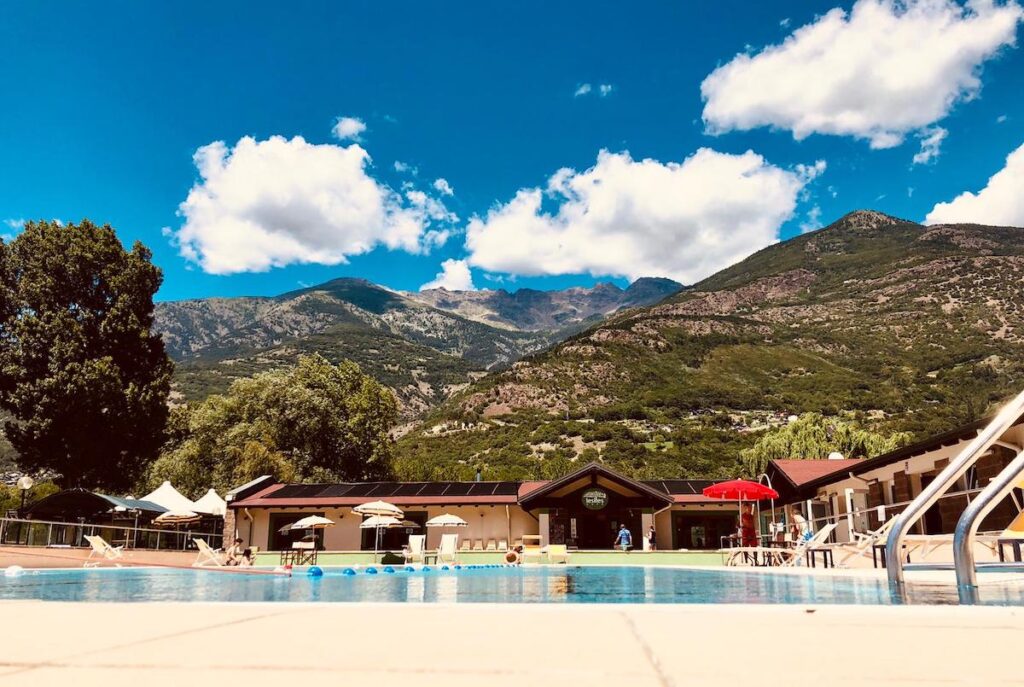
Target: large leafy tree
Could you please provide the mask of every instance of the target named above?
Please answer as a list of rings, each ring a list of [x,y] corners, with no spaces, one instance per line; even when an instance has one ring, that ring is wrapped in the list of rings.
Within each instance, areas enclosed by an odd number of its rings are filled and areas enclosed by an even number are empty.
[[[868,458],[893,450],[910,442],[913,436],[906,432],[883,434],[866,429],[853,421],[814,413],[806,413],[788,424],[766,432],[752,448],[741,451],[744,471],[751,478],[763,473],[769,460],[786,459],[826,459],[831,452],[838,452],[847,458]]]
[[[391,392],[366,374],[354,363],[346,360],[335,366],[319,355],[299,357],[297,365],[235,381],[226,395],[214,395],[194,406],[175,408],[169,426],[169,442],[147,476],[147,487],[168,479],[185,493],[196,497],[211,486],[225,490],[261,475],[270,475],[284,481],[351,481],[389,479],[393,473],[394,445],[389,433],[397,419],[397,404]]]
[[[118,489],[130,487],[158,453],[163,441],[172,366],[159,336],[153,333],[153,296],[163,280],[160,270],[152,264],[150,251],[139,242],[126,252],[112,228],[83,221],[78,225],[31,221],[10,244],[0,243],[0,406],[13,417],[5,423],[6,435],[19,453],[18,463],[25,470],[50,469],[60,474],[60,485]]]

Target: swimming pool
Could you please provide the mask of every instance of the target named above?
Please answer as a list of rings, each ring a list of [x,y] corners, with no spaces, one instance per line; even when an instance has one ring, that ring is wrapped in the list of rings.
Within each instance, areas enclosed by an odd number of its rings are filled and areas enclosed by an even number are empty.
[[[893,595],[885,581],[851,576],[820,576],[656,567],[464,567],[459,570],[404,571],[400,566],[391,574],[378,567],[376,575],[360,570],[345,575],[342,569],[326,569],[323,577],[311,577],[300,570],[290,577],[179,569],[121,568],[28,571],[15,577],[0,577],[0,599],[35,599],[53,601],[113,601],[322,602],[616,603],[833,604],[956,603],[956,592],[948,587],[910,585],[908,598],[902,601]],[[983,589],[981,603],[1000,605],[1024,605],[1024,584]]]

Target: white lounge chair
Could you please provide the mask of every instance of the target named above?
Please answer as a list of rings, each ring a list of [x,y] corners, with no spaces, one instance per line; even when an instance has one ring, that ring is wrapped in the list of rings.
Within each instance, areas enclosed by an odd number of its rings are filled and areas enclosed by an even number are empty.
[[[569,560],[569,554],[566,545],[559,545],[551,544],[546,547],[546,552],[548,560],[548,563],[553,564],[557,563],[568,564]]]
[[[502,552],[508,551],[508,543],[506,539],[501,539],[498,543],[498,550]]]
[[[416,562],[420,563],[424,562],[425,535],[410,535],[407,548],[403,553],[405,559],[405,563],[412,563]]]
[[[876,529],[864,533],[853,531],[853,541],[849,543],[836,545],[844,554],[838,563],[836,567],[845,567],[846,562],[858,556],[871,556],[873,548],[876,544],[884,542],[895,520],[893,516]]]
[[[442,534],[437,554],[437,564],[448,563],[455,563],[457,559],[458,534]]]
[[[83,567],[88,567],[98,565],[96,561],[90,562],[95,555],[109,561],[116,561],[124,557],[123,546],[114,547],[98,535],[86,535],[84,538],[90,543],[91,550],[86,562]]]
[[[795,548],[791,550],[789,558],[782,562],[782,567],[792,567],[801,562],[806,562],[807,555],[812,550],[823,548],[826,544],[828,538],[837,527],[836,523],[827,523],[818,531],[811,538],[797,544]]]
[[[465,539],[461,541],[460,551],[471,551],[472,542],[470,539]]]
[[[192,563],[193,567],[221,567],[225,566],[226,562],[223,555],[211,548],[204,539],[198,538],[192,538],[193,543],[195,544],[198,550],[198,554],[196,560]]]
[[[496,541],[493,539],[488,539],[487,541],[485,551],[497,551],[497,546]]]

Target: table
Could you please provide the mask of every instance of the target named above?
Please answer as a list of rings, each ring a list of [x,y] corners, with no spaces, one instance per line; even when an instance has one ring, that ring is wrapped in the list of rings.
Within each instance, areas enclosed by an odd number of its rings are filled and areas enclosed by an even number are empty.
[[[876,543],[872,545],[873,568],[878,568],[880,559],[882,569],[886,568],[885,551],[886,547],[886,543]],[[905,553],[906,551],[906,562],[911,563],[910,554],[905,544],[904,544],[902,548]]]
[[[1012,549],[1014,557],[1013,562],[1022,562],[1022,544],[1024,544],[1024,540],[1017,538],[999,538],[997,542],[999,561],[1002,562],[1006,562],[1005,559],[1003,547],[1006,545],[1010,545]]]
[[[835,567],[834,563],[833,548],[831,547],[816,547],[807,549],[807,559],[811,568],[816,567],[816,554],[821,553],[822,555],[822,564],[824,568]]]

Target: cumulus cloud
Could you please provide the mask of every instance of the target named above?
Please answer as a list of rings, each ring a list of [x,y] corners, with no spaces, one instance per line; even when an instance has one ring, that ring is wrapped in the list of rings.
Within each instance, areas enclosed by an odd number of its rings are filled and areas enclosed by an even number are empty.
[[[448,239],[447,225],[456,219],[439,200],[423,193],[399,193],[368,175],[369,154],[357,144],[346,146],[307,143],[301,136],[290,139],[276,136],[260,141],[244,136],[233,148],[220,141],[199,148],[193,157],[200,177],[178,209],[184,221],[179,230],[168,232],[184,257],[199,264],[204,271],[215,274],[260,271],[296,263],[338,264],[346,262],[348,256],[365,253],[380,246],[420,254]]]
[[[443,178],[439,178],[434,181],[433,186],[437,191],[446,196],[452,196],[454,193],[453,189],[448,181]]]
[[[583,83],[578,86],[574,92],[574,97],[580,97],[588,94],[592,91],[592,87],[590,83]]]
[[[441,263],[442,270],[436,275],[435,279],[421,286],[420,290],[443,288],[450,291],[472,291],[477,289],[473,283],[470,267],[465,260],[447,259]]]
[[[1018,22],[1024,17],[1024,10],[1013,1],[998,5],[990,0],[973,0],[963,7],[950,0],[858,0],[849,14],[835,7],[812,23],[795,30],[784,42],[751,55],[739,54],[702,81],[703,119],[710,134],[768,126],[791,131],[798,141],[814,133],[852,136],[870,141],[871,148],[888,148],[900,144],[907,134],[928,127],[945,117],[958,102],[972,99],[981,90],[980,67],[1002,47],[1014,44]]]
[[[611,94],[615,87],[611,84],[599,84],[599,94],[601,97],[605,97]]]
[[[928,164],[936,161],[940,153],[941,144],[949,133],[946,129],[941,127],[933,127],[921,130],[918,134],[920,141],[920,151],[913,156],[913,164]]]
[[[1004,168],[989,178],[985,187],[977,193],[964,192],[949,202],[936,204],[924,221],[928,224],[957,223],[972,223],[1003,226],[1013,226],[1024,227],[1024,144],[1008,155]]]
[[[367,129],[366,125],[361,119],[353,117],[338,117],[332,129],[333,136],[340,140],[350,140],[359,141],[361,134]]]
[[[407,173],[417,177],[419,171],[417,167],[408,163],[396,160],[393,165],[395,171],[401,174]]]
[[[485,217],[472,217],[466,229],[468,264],[485,270],[527,276],[588,273],[597,276],[637,277],[659,275],[690,284],[776,241],[781,224],[793,216],[798,197],[808,182],[824,170],[824,162],[790,171],[774,166],[752,151],[737,156],[703,148],[681,162],[661,162],[651,159],[635,160],[627,153],[600,152],[594,166],[582,172],[563,168],[549,178],[546,188],[522,188],[511,200],[490,210]]]

